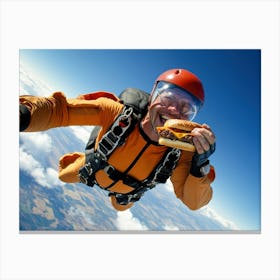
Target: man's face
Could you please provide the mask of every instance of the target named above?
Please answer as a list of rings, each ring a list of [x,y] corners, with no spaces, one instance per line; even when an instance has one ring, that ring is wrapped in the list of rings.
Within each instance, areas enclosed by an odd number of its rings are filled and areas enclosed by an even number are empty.
[[[193,101],[185,95],[180,92],[173,89],[172,92],[168,91],[164,92],[157,96],[155,100],[151,104],[149,108],[149,112],[151,124],[154,129],[159,126],[163,126],[167,119],[175,119],[192,120],[195,115],[198,109],[193,105]]]

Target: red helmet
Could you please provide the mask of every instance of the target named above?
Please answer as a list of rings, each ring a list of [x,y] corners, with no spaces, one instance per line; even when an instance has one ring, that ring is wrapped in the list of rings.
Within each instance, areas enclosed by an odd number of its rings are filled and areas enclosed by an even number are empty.
[[[198,99],[199,99],[202,104],[204,101],[204,91],[202,83],[198,77],[189,71],[184,69],[171,69],[161,74],[157,79],[155,84],[156,84],[161,81],[165,81],[166,82],[171,83],[185,90],[190,93]]]

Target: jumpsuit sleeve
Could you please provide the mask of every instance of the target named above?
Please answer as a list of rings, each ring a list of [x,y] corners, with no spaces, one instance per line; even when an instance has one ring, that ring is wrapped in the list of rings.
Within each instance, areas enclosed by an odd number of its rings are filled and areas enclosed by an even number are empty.
[[[24,131],[27,132],[33,132],[46,130],[57,127],[76,125],[99,125],[103,126],[110,123],[112,119],[120,109],[120,104],[110,99],[101,97],[95,100],[87,100],[79,98],[67,99],[62,92],[55,92],[49,97],[42,97],[27,95],[20,96],[20,104],[25,105],[30,112],[30,123]]]
[[[192,210],[196,210],[208,204],[212,198],[213,190],[210,184],[214,181],[215,177],[215,170],[213,166],[211,166],[209,174],[200,178],[194,176],[190,174],[191,161],[193,153],[183,153],[178,165],[171,176],[171,180],[173,184],[175,193],[178,198],[186,205]]]

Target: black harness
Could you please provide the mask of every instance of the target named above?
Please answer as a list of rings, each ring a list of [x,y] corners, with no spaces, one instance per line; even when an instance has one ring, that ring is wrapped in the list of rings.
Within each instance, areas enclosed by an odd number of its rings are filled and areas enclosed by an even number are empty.
[[[150,174],[144,181],[140,181],[133,177],[127,174],[128,170],[124,173],[117,170],[112,165],[108,164],[108,160],[112,153],[125,142],[126,139],[143,117],[143,110],[140,110],[135,106],[126,103],[121,113],[116,119],[110,128],[102,137],[99,142],[96,151],[94,147],[96,135],[92,134],[86,149],[86,163],[79,171],[80,182],[92,187],[98,184],[95,177],[96,172],[101,169],[105,171],[108,176],[113,182],[110,186],[101,189],[109,191],[109,196],[115,196],[119,204],[124,205],[129,203],[138,201],[146,191],[152,189],[159,183],[165,183],[170,176],[177,164],[181,154],[181,150],[174,148],[169,148],[161,160]],[[125,184],[133,188],[131,192],[124,194],[113,192],[109,190],[114,184],[120,180]]]

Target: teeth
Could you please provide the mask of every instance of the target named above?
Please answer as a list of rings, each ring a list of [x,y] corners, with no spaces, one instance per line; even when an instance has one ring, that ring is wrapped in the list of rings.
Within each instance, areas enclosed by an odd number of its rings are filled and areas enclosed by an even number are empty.
[[[161,115],[161,118],[167,120],[171,118],[165,115]]]

